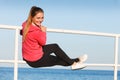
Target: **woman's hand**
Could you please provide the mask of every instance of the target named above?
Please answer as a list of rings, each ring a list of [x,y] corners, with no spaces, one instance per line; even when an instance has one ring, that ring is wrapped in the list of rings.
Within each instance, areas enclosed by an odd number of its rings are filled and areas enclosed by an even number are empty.
[[[40,26],[41,30],[44,32],[46,32],[47,28],[43,26]]]

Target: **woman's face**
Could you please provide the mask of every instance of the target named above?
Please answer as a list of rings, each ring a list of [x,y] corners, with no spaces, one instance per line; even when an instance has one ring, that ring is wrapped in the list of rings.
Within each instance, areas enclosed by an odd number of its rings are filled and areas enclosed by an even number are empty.
[[[44,17],[44,13],[40,12],[36,14],[32,19],[32,23],[33,23],[38,26],[41,26],[42,21],[43,23]]]

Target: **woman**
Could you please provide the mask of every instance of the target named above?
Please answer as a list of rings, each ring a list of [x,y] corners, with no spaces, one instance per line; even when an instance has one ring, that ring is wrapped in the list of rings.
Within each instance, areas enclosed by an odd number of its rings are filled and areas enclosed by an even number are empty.
[[[80,69],[86,67],[83,63],[87,59],[87,55],[85,55],[81,57],[74,59],[69,58],[66,54],[59,46],[60,45],[54,44],[50,44],[46,45],[46,27],[43,26],[42,23],[44,19],[44,13],[43,9],[39,8],[40,7],[33,6],[30,11],[28,18],[22,25],[21,36],[22,34],[22,54],[23,58],[27,63],[30,66],[35,68],[40,67],[47,67],[56,65],[67,66],[71,66],[72,69]],[[56,55],[51,55],[53,53]]]

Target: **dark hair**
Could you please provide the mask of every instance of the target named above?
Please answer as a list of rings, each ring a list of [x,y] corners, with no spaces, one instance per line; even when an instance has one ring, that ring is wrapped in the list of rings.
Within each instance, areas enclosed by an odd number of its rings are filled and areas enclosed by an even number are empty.
[[[39,7],[33,6],[30,11],[31,17],[33,17],[39,12],[40,12],[44,13],[43,9]]]

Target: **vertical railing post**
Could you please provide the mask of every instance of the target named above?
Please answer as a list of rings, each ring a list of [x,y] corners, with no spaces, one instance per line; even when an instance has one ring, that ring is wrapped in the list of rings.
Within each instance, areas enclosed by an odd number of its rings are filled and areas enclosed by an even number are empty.
[[[115,51],[114,60],[115,58],[114,62],[115,60],[114,65],[114,80],[117,80],[118,66],[118,46],[119,40],[119,36],[116,36],[115,39]]]
[[[19,30],[20,29],[16,28],[15,39],[15,50],[14,63],[14,80],[17,80],[18,78],[18,38]]]

